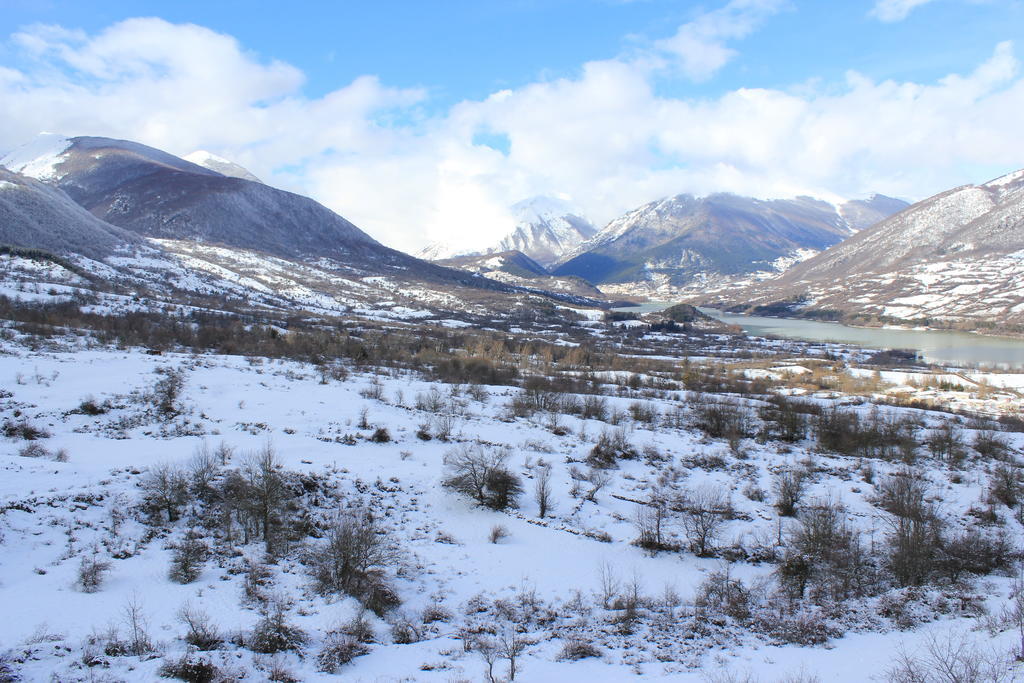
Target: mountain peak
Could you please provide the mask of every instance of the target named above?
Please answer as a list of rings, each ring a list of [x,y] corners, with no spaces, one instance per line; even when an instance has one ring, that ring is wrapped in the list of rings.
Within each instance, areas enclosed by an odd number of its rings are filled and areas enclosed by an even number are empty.
[[[183,157],[185,160],[228,177],[232,177],[262,183],[262,181],[241,165],[205,150],[197,150]]]
[[[0,166],[29,177],[41,180],[51,180],[57,178],[56,166],[63,160],[64,155],[72,143],[71,139],[59,134],[44,132],[32,140],[9,152],[0,159]]]

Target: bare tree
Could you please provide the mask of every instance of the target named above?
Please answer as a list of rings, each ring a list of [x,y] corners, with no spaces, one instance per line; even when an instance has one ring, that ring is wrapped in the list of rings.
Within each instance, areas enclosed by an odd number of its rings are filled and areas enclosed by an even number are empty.
[[[518,672],[518,659],[529,643],[518,631],[515,624],[507,622],[499,630],[496,643],[499,654],[505,659],[508,665],[508,681],[514,681]]]
[[[517,497],[523,491],[519,477],[508,469],[505,464],[510,456],[505,449],[491,449],[479,444],[470,444],[461,446],[448,452],[443,460],[448,473],[443,485],[475,498],[480,503],[495,509],[502,509],[515,506]]]
[[[597,503],[597,494],[612,481],[612,475],[608,471],[594,467],[587,472],[586,480],[590,483],[590,490],[586,493],[585,498],[588,501]]]
[[[601,563],[598,576],[599,582],[599,595],[603,609],[608,609],[614,599],[618,594],[621,587],[621,583],[616,574],[611,564],[606,561]]]
[[[166,513],[168,522],[174,522],[180,517],[180,510],[188,498],[188,478],[182,469],[169,463],[158,463],[150,468],[141,481],[144,504],[152,514],[158,515],[162,512]]]
[[[534,492],[535,497],[538,507],[538,514],[540,518],[544,518],[552,508],[551,468],[547,464],[539,468],[535,477]]]
[[[721,486],[702,485],[681,495],[679,502],[681,521],[690,544],[691,550],[699,556],[706,556],[714,549],[714,545],[727,519],[732,514],[732,506],[727,494]]]
[[[339,591],[358,596],[364,592],[372,570],[385,567],[395,559],[395,553],[387,543],[386,534],[369,510],[355,510],[342,514],[326,532],[326,542],[310,550],[308,560],[314,578],[321,592]]]
[[[280,517],[288,494],[284,478],[280,471],[281,466],[272,445],[268,442],[257,452],[248,456],[243,466],[243,470],[247,481],[252,509],[261,526],[266,551],[269,556],[275,551],[277,542],[277,529],[282,523]]]

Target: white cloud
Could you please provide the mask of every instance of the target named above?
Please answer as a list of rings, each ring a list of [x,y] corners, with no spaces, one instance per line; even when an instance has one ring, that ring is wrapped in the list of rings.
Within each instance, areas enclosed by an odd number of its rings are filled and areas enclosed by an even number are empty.
[[[1024,86],[1011,43],[1002,43],[970,73],[950,75],[934,83],[878,82],[851,71],[841,83],[805,85],[794,90],[738,89],[710,99],[669,98],[657,93],[650,59],[633,57],[585,63],[576,77],[540,82],[460,103],[435,116],[423,114],[424,91],[390,88],[368,75],[318,99],[302,96],[303,75],[292,66],[255,57],[230,37],[200,27],[143,18],[117,24],[95,36],[49,27],[30,28],[17,36],[21,59],[34,58],[32,67],[0,68],[0,101],[4,101],[4,125],[0,127],[0,149],[17,145],[41,130],[131,138],[181,155],[201,147],[239,162],[269,182],[312,195],[388,244],[411,252],[435,239],[469,246],[492,243],[512,226],[507,206],[535,194],[566,194],[600,223],[649,200],[681,192],[730,191],[764,197],[802,194],[856,196],[875,191],[917,198],[975,179],[965,175],[983,168],[1020,166],[1024,151],[1017,113],[1024,108]],[[727,40],[753,29],[737,20],[703,32]],[[508,154],[473,141],[480,131],[508,137]]]
[[[933,1],[934,0],[876,0],[876,1],[869,14],[874,17],[883,22],[889,23],[901,21],[905,19],[913,9]]]
[[[687,77],[695,81],[707,80],[736,55],[736,51],[726,45],[726,41],[740,39],[750,34],[764,19],[782,9],[787,3],[782,0],[733,0],[722,8],[702,14],[680,27],[673,37],[656,42],[656,46],[677,60],[679,70]]]

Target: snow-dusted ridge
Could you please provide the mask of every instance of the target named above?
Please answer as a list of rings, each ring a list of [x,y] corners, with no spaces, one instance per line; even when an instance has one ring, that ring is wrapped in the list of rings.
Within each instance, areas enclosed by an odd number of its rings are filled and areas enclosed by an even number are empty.
[[[55,167],[62,162],[65,153],[72,144],[72,140],[59,134],[51,133],[42,133],[33,140],[5,154],[0,160],[0,165],[20,174],[40,180],[52,180],[59,179]]]

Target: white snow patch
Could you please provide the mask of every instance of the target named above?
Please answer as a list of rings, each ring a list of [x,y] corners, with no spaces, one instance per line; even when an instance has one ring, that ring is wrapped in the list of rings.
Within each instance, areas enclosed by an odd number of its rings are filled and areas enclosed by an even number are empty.
[[[56,165],[63,161],[63,156],[72,143],[70,139],[60,135],[51,133],[42,133],[32,141],[10,152],[0,160],[0,164],[13,171],[31,177],[42,180],[56,179],[58,177],[55,170]]]

